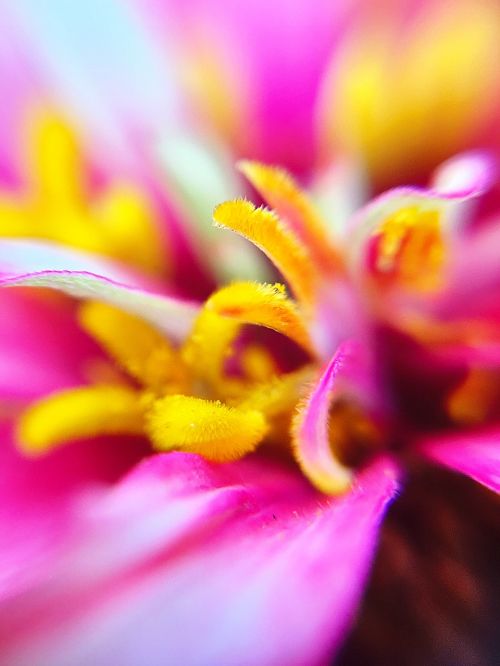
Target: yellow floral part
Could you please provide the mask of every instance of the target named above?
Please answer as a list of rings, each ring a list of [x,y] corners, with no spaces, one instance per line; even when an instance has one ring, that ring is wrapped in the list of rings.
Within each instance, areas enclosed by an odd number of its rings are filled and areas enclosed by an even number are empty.
[[[83,206],[85,201],[86,187],[80,151],[75,134],[60,117],[43,111],[34,121],[31,127],[31,144],[27,158],[27,164],[29,183],[36,202],[40,208],[45,208],[54,212],[62,212]]]
[[[272,329],[287,336],[308,351],[312,353],[312,345],[304,318],[293,302],[287,298],[284,286],[279,284],[262,284],[254,282],[239,282],[220,289],[207,300],[206,309],[225,317],[229,317],[244,324],[256,324]]]
[[[181,356],[192,376],[195,391],[205,395],[212,390],[219,398],[231,392],[230,384],[238,384],[238,382],[229,382],[225,375],[224,368],[226,362],[233,352],[233,343],[241,327],[239,322],[219,315],[204,308],[196,320],[192,332],[181,349]]]
[[[269,424],[269,431],[266,437],[266,442],[285,450],[289,450],[291,442],[290,431],[295,408],[303,395],[306,386],[312,375],[310,368],[306,368],[295,372],[284,375],[274,377],[251,388],[240,400],[238,404],[240,408],[249,409],[256,409],[264,414]]]
[[[27,191],[22,197],[3,194],[0,198],[0,236],[23,236],[48,239],[120,260],[152,273],[162,273],[165,269],[164,246],[155,225],[154,215],[149,202],[140,191],[127,185],[116,185],[90,199],[88,176],[85,169],[80,147],[74,133],[69,126],[56,115],[45,112],[35,116],[28,133],[31,139],[27,157]]]
[[[251,382],[266,382],[279,373],[278,366],[270,350],[263,344],[250,343],[245,346],[241,353],[240,363],[244,374]]]
[[[79,319],[81,327],[94,338],[116,362],[122,368],[142,385],[158,392],[168,392],[185,390],[187,378],[185,369],[178,353],[161,333],[141,319],[105,303],[89,301],[81,305],[79,311]]]
[[[180,395],[166,397],[155,402],[147,418],[147,430],[155,449],[162,451],[176,450],[200,454],[211,461],[222,462],[236,460],[255,449],[265,436],[268,428],[266,421],[262,413],[256,410],[229,407],[218,401],[214,402],[198,398]]]
[[[256,208],[251,202],[244,200],[237,200],[223,203],[216,207],[213,216],[217,226],[230,229],[240,234],[252,242],[267,255],[286,279],[299,302],[307,308],[312,306],[315,296],[316,271],[312,259],[307,250],[293,232],[286,228],[275,213],[262,207]]]
[[[119,386],[103,385],[70,389],[53,394],[35,403],[23,413],[18,423],[17,435],[20,446],[25,453],[36,455],[44,453],[60,445],[73,440],[103,435],[126,434],[143,434],[143,403],[138,393],[130,388]]]
[[[338,254],[333,248],[326,232],[326,225],[311,201],[298,185],[289,173],[283,169],[251,161],[241,161],[238,165],[240,170],[282,220],[290,226],[308,248],[313,258],[323,270],[329,272],[339,267],[341,262]]]
[[[452,22],[447,3],[424,3],[411,28],[391,19],[397,12],[374,16],[369,10],[366,14],[366,25],[355,31],[334,51],[321,102],[320,129],[325,161],[331,159],[332,153],[358,156],[367,167],[371,178],[379,188],[385,188],[397,178],[399,182],[412,182],[416,173],[428,173],[443,160],[477,143],[478,133],[494,119],[500,92],[497,67],[500,56],[498,33],[500,10],[498,4],[489,0],[454,0]]]
[[[405,286],[421,291],[432,291],[443,285],[443,268],[445,260],[445,245],[442,233],[439,212],[434,210],[420,210],[416,207],[410,207],[399,210],[388,218],[375,233],[377,243],[376,247],[375,268],[380,276],[395,279]]]

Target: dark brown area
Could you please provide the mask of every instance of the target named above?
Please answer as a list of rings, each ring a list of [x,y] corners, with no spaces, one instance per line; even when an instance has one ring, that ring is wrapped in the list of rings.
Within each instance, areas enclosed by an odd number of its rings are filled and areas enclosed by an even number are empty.
[[[339,666],[495,666],[500,663],[500,500],[495,494],[468,479],[447,471],[420,464],[411,469],[404,492],[389,511],[382,533],[380,547],[358,620],[335,664]]]

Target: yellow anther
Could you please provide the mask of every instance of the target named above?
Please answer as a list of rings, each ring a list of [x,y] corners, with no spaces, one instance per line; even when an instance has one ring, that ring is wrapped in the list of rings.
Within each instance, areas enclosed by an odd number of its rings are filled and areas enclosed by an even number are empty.
[[[20,446],[27,454],[42,454],[61,444],[83,438],[114,434],[141,434],[143,430],[143,404],[139,393],[129,388],[122,386],[103,385],[103,386],[82,387],[59,392],[42,399],[28,408],[21,417],[18,423],[17,433]]]
[[[235,460],[254,450],[266,435],[268,426],[263,415],[257,410],[228,407],[220,402],[207,401],[199,398],[177,395],[166,397],[155,402],[147,418],[147,430],[155,448],[161,451],[176,450],[200,454],[210,460],[221,462]]]
[[[316,271],[312,260],[307,250],[293,232],[287,229],[273,212],[264,208],[256,208],[251,202],[243,200],[225,202],[217,206],[213,214],[216,225],[230,229],[242,235],[251,241],[268,256],[285,278],[299,301],[303,305],[310,309],[315,297],[315,289]]]
[[[330,271],[339,267],[340,261],[338,254],[332,246],[326,232],[326,226],[311,201],[288,172],[279,168],[250,161],[241,161],[238,166],[242,172],[271,207],[279,216],[297,235],[308,248],[314,260],[323,270]]]
[[[179,355],[161,333],[141,319],[107,304],[99,302],[84,302],[79,309],[79,319],[82,326],[108,353],[123,369],[144,386],[158,392],[177,392],[185,388],[186,376],[185,369]]]

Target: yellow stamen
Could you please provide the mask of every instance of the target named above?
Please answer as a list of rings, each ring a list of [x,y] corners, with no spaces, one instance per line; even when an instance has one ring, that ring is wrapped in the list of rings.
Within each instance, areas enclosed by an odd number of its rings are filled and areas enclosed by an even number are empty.
[[[311,201],[294,180],[291,175],[282,169],[250,161],[241,161],[238,166],[242,172],[282,220],[288,224],[308,248],[313,258],[323,270],[330,271],[340,266],[339,256],[332,246],[326,232],[326,226],[318,212]]]
[[[245,409],[255,409],[264,414],[269,423],[270,429],[266,437],[266,441],[276,444],[281,448],[288,448],[290,444],[290,434],[291,422],[296,405],[302,397],[306,386],[311,378],[311,369],[308,367],[286,375],[276,376],[252,388],[238,403],[239,407]]]
[[[263,208],[256,208],[251,202],[244,200],[238,200],[223,203],[216,207],[213,215],[216,225],[230,229],[240,234],[250,240],[270,258],[286,279],[300,303],[308,308],[312,305],[314,299],[315,285],[315,270],[313,262],[306,249],[292,232],[286,229],[277,216],[270,210]]]
[[[31,140],[27,162],[29,191],[23,197],[5,195],[0,198],[0,235],[37,237],[56,241],[85,250],[102,254],[127,262],[149,272],[159,272],[165,269],[164,247],[155,224],[153,211],[143,193],[129,186],[119,185],[104,191],[92,201],[90,195],[83,157],[75,135],[69,126],[56,115],[48,113],[39,113],[32,122],[29,133]]]
[[[377,231],[375,235],[377,239],[375,263],[375,268],[381,277],[398,279],[405,286],[424,291],[433,290],[441,286],[443,278],[442,270],[445,258],[445,247],[441,229],[439,213],[435,210],[429,211],[422,211],[415,207],[410,207],[398,211],[387,219]]]
[[[95,220],[94,225],[98,224],[107,241],[107,245],[112,248],[113,256],[135,265],[148,272],[157,273],[164,272],[166,268],[165,243],[160,242],[159,231],[155,222],[155,214],[148,200],[140,191],[129,185],[122,184],[110,187],[95,203],[92,213]]]
[[[203,384],[196,388],[204,393],[207,388],[203,385],[208,381],[212,390],[222,397],[229,387],[224,376],[224,364],[233,352],[232,345],[241,327],[239,322],[219,315],[204,308],[197,318],[192,332],[186,341],[181,352],[182,359],[191,371],[192,375]]]
[[[239,100],[250,100],[253,94],[247,77],[242,77],[239,68],[235,67],[225,34],[214,38],[213,34],[205,34],[204,26],[198,25],[191,39],[186,39],[187,48],[179,62],[181,79],[192,99],[191,109],[202,109],[202,115],[213,127],[217,135],[221,136],[226,144],[237,147],[235,152],[246,153],[254,143],[255,133],[253,128],[251,107],[247,104],[240,104]]]
[[[287,298],[284,286],[279,284],[261,284],[253,282],[239,282],[220,289],[210,297],[206,304],[206,309],[222,316],[229,317],[241,323],[261,325],[276,331],[285,335],[310,352],[312,351],[312,345],[307,328],[302,315],[297,309],[294,303]]]
[[[84,387],[66,390],[49,396],[35,403],[26,410],[18,422],[18,437],[20,445],[25,452],[31,454],[39,454],[44,453],[61,444],[77,439],[114,434],[141,434],[143,430],[143,404],[139,393],[129,388],[122,386],[102,386]]]
[[[235,460],[254,450],[266,435],[267,425],[264,417],[260,411],[228,407],[219,402],[214,402],[192,397],[177,395],[166,397],[155,402],[147,420],[147,430],[156,450],[166,451],[177,450],[200,454],[211,461],[222,462]]]
[[[239,404],[239,406],[248,409],[255,409],[263,413],[270,418],[294,409],[307,382],[311,377],[311,372],[310,368],[306,368],[285,375],[273,377],[271,380],[262,383],[251,389]]]
[[[242,350],[240,362],[245,376],[252,382],[265,382],[269,380],[278,373],[278,367],[276,362],[272,355],[271,351],[265,346],[260,344],[254,344],[250,343]]]
[[[59,117],[50,113],[42,113],[35,120],[31,128],[32,151],[29,157],[28,171],[32,181],[32,187],[36,200],[42,204],[44,208],[52,208],[61,211],[70,208],[81,207],[85,199],[85,187],[80,150],[75,135],[67,124]]]
[[[82,326],[108,353],[122,368],[143,385],[159,392],[177,392],[185,388],[186,374],[182,361],[176,351],[160,332],[141,319],[107,304],[99,302],[84,302],[79,310],[79,319]]]

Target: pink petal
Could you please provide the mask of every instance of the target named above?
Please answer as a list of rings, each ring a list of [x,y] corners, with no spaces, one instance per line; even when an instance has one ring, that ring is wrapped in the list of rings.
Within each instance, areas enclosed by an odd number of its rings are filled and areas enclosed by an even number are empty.
[[[397,493],[396,471],[391,461],[380,461],[364,472],[350,494],[334,501],[318,495],[295,470],[280,463],[252,457],[232,465],[216,466],[188,454],[172,454],[151,458],[111,492],[90,496],[78,508],[80,530],[72,548],[41,573],[36,585],[0,606],[2,653],[10,664],[109,664],[196,664],[299,665],[324,663],[338,647],[353,618],[375,545],[379,524],[388,502]]]
[[[455,316],[471,315],[475,313],[481,316],[488,314],[495,323],[498,319],[498,293],[500,286],[500,266],[498,260],[498,249],[500,241],[500,226],[495,218],[491,223],[477,229],[472,230],[460,240],[455,249],[454,261],[451,267],[448,287],[436,304],[436,311],[445,319]]]
[[[0,568],[0,599],[17,594],[35,584],[42,569],[50,566],[71,532],[73,515],[71,509],[78,493],[114,482],[134,465],[145,452],[144,443],[132,438],[124,438],[120,441],[102,438],[70,444],[52,452],[42,458],[30,459],[21,454],[15,444],[11,425],[7,422],[0,424],[0,548],[2,564]]]
[[[476,196],[485,192],[492,187],[497,178],[497,164],[490,154],[477,151],[471,151],[452,158],[443,163],[434,173],[432,183],[432,189],[446,196],[463,197]]]
[[[323,492],[335,494],[343,492],[351,483],[351,471],[342,465],[333,455],[329,440],[328,429],[329,415],[332,402],[339,398],[353,395],[362,405],[372,409],[378,396],[367,368],[367,355],[360,345],[351,340],[341,344],[304,404],[300,408],[294,425],[295,455],[306,475]]]
[[[85,383],[89,379],[84,374],[91,362],[101,358],[101,353],[98,349],[76,325],[72,309],[59,301],[54,301],[53,297],[43,298],[38,294],[20,291],[2,290],[0,294],[0,399],[4,402],[31,399],[53,391]]]
[[[295,172],[304,173],[314,165],[316,147],[313,109],[326,62],[344,27],[351,10],[351,2],[332,3],[327,0],[294,3],[284,0],[243,2],[195,0],[189,3],[176,0],[131,0],[141,11],[159,41],[182,70],[187,58],[192,60],[197,76],[207,78],[215,68],[219,78],[237,93],[238,105],[227,104],[224,108],[230,119],[229,127],[217,127],[238,157],[245,157],[283,166]],[[210,114],[206,99],[195,99],[194,111],[206,127]],[[214,61],[211,69],[207,70],[206,58],[199,56],[202,45]]]
[[[423,454],[432,460],[470,477],[494,491],[500,494],[500,430],[490,430],[486,432],[471,432],[459,434],[445,435],[431,439],[422,444],[419,449]]]
[[[97,299],[117,306],[142,317],[176,339],[182,339],[190,330],[198,310],[195,304],[162,294],[162,289],[149,280],[118,264],[88,253],[68,249],[48,242],[16,240],[0,240],[0,247],[0,286],[24,286],[47,287],[61,291],[75,297]]]

